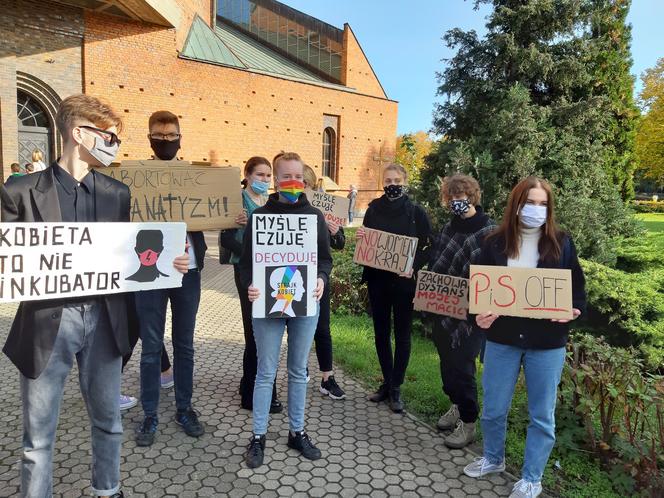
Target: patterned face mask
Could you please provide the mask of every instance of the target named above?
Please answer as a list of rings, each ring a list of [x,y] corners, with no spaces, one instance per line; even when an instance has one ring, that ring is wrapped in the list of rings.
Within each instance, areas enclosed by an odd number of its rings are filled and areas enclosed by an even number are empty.
[[[449,200],[449,208],[453,214],[460,217],[467,213],[470,209],[471,204],[468,199],[463,199],[459,200]]]
[[[281,195],[287,200],[292,203],[296,203],[303,192],[305,186],[303,182],[296,180],[287,180],[279,183],[278,189]]]
[[[388,199],[395,200],[403,196],[406,190],[405,185],[393,184],[394,185],[385,186],[384,191]]]

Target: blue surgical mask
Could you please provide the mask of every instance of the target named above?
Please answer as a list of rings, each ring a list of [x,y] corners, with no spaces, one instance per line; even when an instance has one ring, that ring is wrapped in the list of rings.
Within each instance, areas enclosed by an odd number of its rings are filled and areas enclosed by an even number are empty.
[[[529,204],[525,204],[521,209],[519,215],[521,224],[527,228],[538,228],[542,226],[546,223],[547,215],[547,206]]]
[[[258,180],[253,180],[250,185],[251,189],[257,194],[262,195],[268,192],[269,186],[270,188],[270,184],[269,182],[265,182]]]

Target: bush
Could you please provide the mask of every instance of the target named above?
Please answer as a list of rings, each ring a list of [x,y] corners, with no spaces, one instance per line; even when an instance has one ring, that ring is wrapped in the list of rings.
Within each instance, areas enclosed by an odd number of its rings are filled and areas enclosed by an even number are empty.
[[[646,496],[657,496],[664,488],[664,377],[644,373],[642,363],[634,350],[611,347],[605,341],[586,334],[578,334],[573,336],[562,382],[560,412],[572,413],[577,417],[576,424],[570,424],[569,417],[564,418],[558,432],[568,436],[560,439],[559,444],[572,446],[575,440],[592,450],[605,466],[611,469],[613,485],[632,495],[635,490]]]
[[[356,315],[364,313],[368,308],[368,298],[366,286],[360,284],[361,280],[363,267],[352,262],[355,246],[355,235],[356,229],[345,229],[346,241],[346,245],[343,251],[333,251],[334,265],[330,282],[331,296],[331,312],[336,313],[351,314]]]
[[[634,201],[633,205],[635,212],[640,213],[664,213],[664,201]]]
[[[633,346],[637,348],[645,359],[647,368],[655,370],[664,368],[664,270],[660,269],[645,273],[631,274],[609,268],[601,264],[585,260],[581,260],[586,279],[586,289],[588,300],[587,322],[592,328],[593,334],[605,336],[611,345],[624,347]]]

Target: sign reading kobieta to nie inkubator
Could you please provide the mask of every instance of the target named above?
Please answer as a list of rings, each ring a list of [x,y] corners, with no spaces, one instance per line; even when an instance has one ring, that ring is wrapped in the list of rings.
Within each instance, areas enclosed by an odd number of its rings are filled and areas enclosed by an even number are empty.
[[[0,302],[26,301],[108,294],[181,286],[182,276],[173,266],[173,258],[184,253],[187,226],[183,223],[4,223],[0,224]]]
[[[468,279],[428,271],[420,270],[417,277],[416,289],[415,296],[413,301],[415,310],[423,311],[455,318],[465,320],[467,316],[468,306]]]
[[[235,219],[242,209],[239,168],[233,167],[199,166],[183,161],[168,161],[147,160],[143,161],[123,161],[120,167],[100,168],[98,171],[118,180],[129,187],[131,195],[131,222],[158,222],[181,221],[187,223],[187,229],[191,231],[236,228]]]
[[[470,265],[469,304],[470,313],[477,314],[491,311],[499,315],[546,319],[573,319],[571,269],[549,269]]]
[[[343,197],[307,189],[305,193],[311,205],[321,211],[327,221],[332,221],[343,227],[347,225],[350,202],[348,198]]]
[[[363,227],[364,237],[357,237],[353,261],[358,264],[400,274],[409,273],[412,269],[419,239],[415,238]]]
[[[260,298],[253,302],[252,314],[253,318],[284,318],[315,315],[317,303],[313,295],[317,282],[317,217],[313,215],[254,214],[252,218],[253,266],[253,286],[260,290]]]

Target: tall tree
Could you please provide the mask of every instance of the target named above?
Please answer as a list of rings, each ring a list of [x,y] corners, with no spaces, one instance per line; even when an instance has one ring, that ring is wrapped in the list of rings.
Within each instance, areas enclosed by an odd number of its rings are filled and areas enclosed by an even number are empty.
[[[397,137],[395,161],[403,166],[407,169],[411,183],[419,181],[419,175],[421,170],[425,164],[425,158],[431,151],[434,141],[426,131],[417,131],[419,132],[403,134]]]
[[[486,208],[494,217],[500,217],[510,190],[517,181],[532,173],[551,180],[557,192],[559,217],[566,229],[572,233],[582,254],[607,263],[615,260],[613,237],[629,232],[629,214],[621,198],[624,179],[616,184],[612,173],[620,161],[618,151],[631,152],[629,140],[617,141],[618,130],[626,131],[616,118],[617,105],[611,95],[622,95],[623,86],[608,81],[608,75],[619,73],[618,51],[602,33],[608,23],[607,6],[612,3],[628,9],[629,2],[621,0],[476,0],[476,4],[493,4],[493,10],[488,19],[486,36],[480,39],[474,31],[451,30],[445,34],[446,44],[457,51],[439,77],[438,95],[445,97],[435,110],[434,131],[447,137],[427,159],[428,166],[422,172],[422,195],[435,200],[435,178],[459,170],[476,175],[483,188]],[[620,32],[629,39],[629,29]]]
[[[644,177],[655,181],[659,187],[664,185],[664,58],[660,58],[654,68],[646,70],[642,77],[643,89],[640,95],[640,100],[645,113],[639,125],[636,142],[637,146],[637,154],[639,161],[639,167],[642,171]]]

